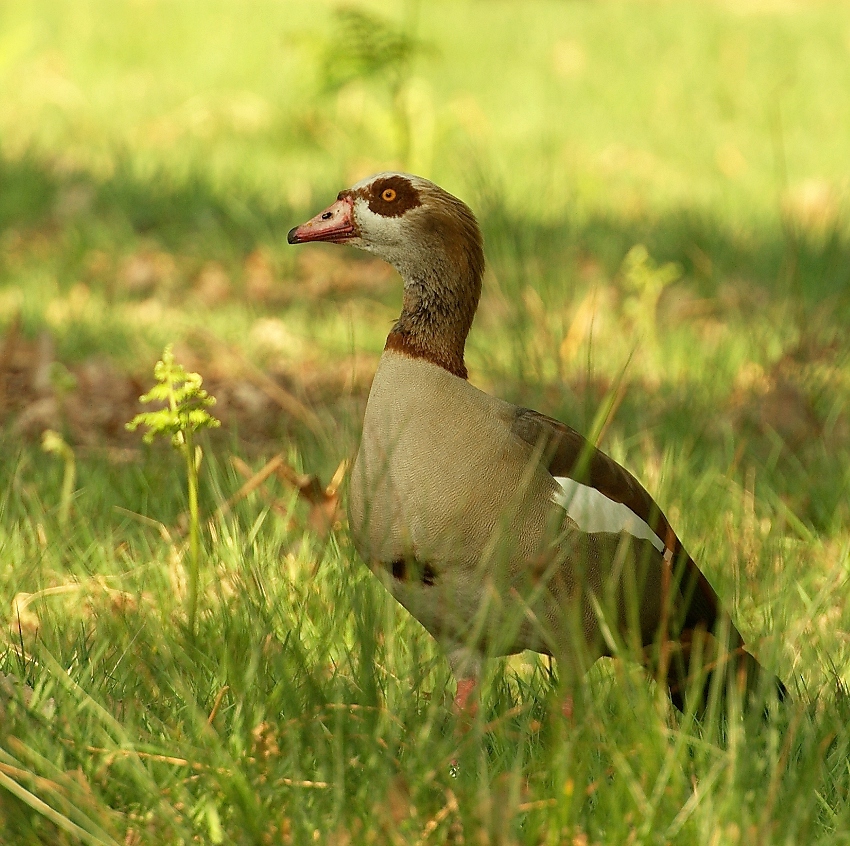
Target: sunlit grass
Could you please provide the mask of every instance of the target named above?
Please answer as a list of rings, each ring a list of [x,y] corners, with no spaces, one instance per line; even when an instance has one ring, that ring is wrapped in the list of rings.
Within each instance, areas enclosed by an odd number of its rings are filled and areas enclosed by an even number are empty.
[[[614,2],[586,5],[549,2],[522,4],[443,3],[410,16],[415,3],[373,4],[374,12],[408,24],[427,47],[410,69],[410,119],[414,138],[411,167],[467,193],[470,156],[483,157],[489,170],[500,176],[512,208],[549,219],[570,211],[582,216],[604,210],[631,217],[682,207],[719,214],[740,226],[776,219],[781,192],[829,219],[846,199],[845,139],[850,129],[850,111],[841,93],[848,85],[847,7],[840,3],[691,4]],[[121,6],[87,0],[73,5],[22,2],[4,7],[0,70],[5,88],[0,125],[6,151],[36,150],[64,169],[79,168],[102,175],[114,172],[116,154],[124,154],[143,178],[165,171],[177,180],[201,169],[221,189],[257,190],[272,202],[310,203],[317,188],[332,187],[369,168],[393,163],[397,143],[384,88],[365,79],[331,95],[322,95],[322,56],[332,31],[333,3],[255,2],[245,11],[228,2],[194,3],[144,2]]]
[[[18,681],[5,696],[4,753],[0,769],[91,835],[86,842],[124,842],[178,842],[196,832],[211,842],[296,842],[312,838],[413,842],[424,836],[482,832],[530,843],[589,835],[590,842],[617,843],[637,835],[673,843],[711,842],[717,828],[783,843],[785,834],[820,843],[847,824],[845,700],[826,695],[815,710],[805,694],[765,724],[759,714],[718,731],[718,724],[662,712],[652,687],[627,665],[604,662],[576,689],[573,720],[564,721],[543,665],[512,678],[494,666],[479,720],[468,735],[454,732],[447,668],[430,640],[354,559],[343,534],[324,546],[315,536],[274,516],[252,496],[226,520],[214,520],[197,641],[184,634],[186,575],[180,545],[113,520],[114,531],[90,530],[81,512],[71,533],[62,533],[51,510],[50,471],[31,466],[18,473],[4,501],[4,550],[22,564],[2,585],[20,607],[4,670],[33,686],[25,709]],[[20,842],[63,842],[61,832],[28,805],[4,802],[4,823]],[[729,520],[747,522],[745,499],[727,504]],[[237,482],[227,471],[213,468],[215,486],[231,490]],[[793,667],[793,658],[763,644],[762,654]],[[167,518],[168,504],[151,502],[147,513]],[[779,575],[780,596],[790,589]]]

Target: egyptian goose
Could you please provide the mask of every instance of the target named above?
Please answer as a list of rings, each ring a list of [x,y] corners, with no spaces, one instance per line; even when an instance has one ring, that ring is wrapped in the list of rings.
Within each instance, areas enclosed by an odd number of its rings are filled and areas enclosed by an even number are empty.
[[[369,394],[360,448],[352,471],[349,506],[350,526],[356,549],[397,600],[441,643],[458,683],[457,708],[464,708],[478,678],[484,654],[512,654],[527,649],[555,656],[568,670],[583,672],[594,659],[611,652],[617,634],[644,649],[655,670],[666,680],[674,703],[682,708],[691,654],[725,654],[750,687],[763,668],[743,647],[741,636],[726,618],[728,644],[724,650],[710,634],[722,630],[719,599],[645,488],[627,471],[569,427],[546,416],[492,397],[468,383],[464,347],[479,302],[484,264],[482,237],[473,212],[460,200],[424,178],[389,171],[369,178],[342,192],[326,210],[288,233],[288,243],[325,242],[354,245],[385,260],[400,273],[404,284],[402,313],[390,332]]]

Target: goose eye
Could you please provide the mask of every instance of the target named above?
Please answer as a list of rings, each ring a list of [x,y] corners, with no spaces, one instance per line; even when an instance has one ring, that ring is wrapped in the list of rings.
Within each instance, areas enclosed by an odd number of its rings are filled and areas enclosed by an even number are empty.
[[[387,202],[392,202],[396,199],[397,193],[393,188],[386,188],[381,194],[382,199]]]

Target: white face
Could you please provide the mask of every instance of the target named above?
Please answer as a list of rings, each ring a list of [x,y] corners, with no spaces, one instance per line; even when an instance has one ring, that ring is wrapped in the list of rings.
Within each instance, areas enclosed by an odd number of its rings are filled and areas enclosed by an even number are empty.
[[[402,217],[387,217],[372,211],[367,200],[361,197],[357,197],[354,202],[354,218],[360,234],[359,242],[351,242],[363,249],[372,252],[379,252],[383,248],[393,248],[400,247],[404,242],[408,222]]]
[[[365,199],[358,197],[354,202],[354,217],[361,236],[353,241],[352,245],[375,255],[395,266],[399,258],[399,254],[409,244],[409,240],[405,234],[409,228],[403,217],[385,217],[372,211]]]
[[[412,243],[416,241],[414,222],[422,214],[423,192],[437,187],[425,180],[408,174],[393,172],[384,172],[358,182],[347,192],[353,199],[353,216],[360,236],[352,239],[351,244],[374,254],[398,268],[409,261]]]

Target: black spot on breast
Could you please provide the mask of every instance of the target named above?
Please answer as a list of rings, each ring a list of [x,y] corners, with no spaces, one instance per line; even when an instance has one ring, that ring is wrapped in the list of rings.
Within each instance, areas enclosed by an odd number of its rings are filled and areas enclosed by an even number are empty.
[[[418,562],[401,559],[396,559],[389,564],[389,569],[394,579],[400,582],[405,582],[411,579],[418,580],[425,586],[432,586],[436,583],[437,577],[437,572],[431,564],[427,563],[420,566]]]
[[[409,210],[421,205],[421,199],[417,190],[407,179],[399,175],[395,175],[375,180],[368,189],[365,197],[372,212],[386,217],[400,217]],[[383,198],[388,189],[395,193],[394,199],[389,201]]]

